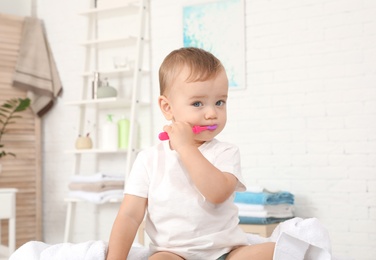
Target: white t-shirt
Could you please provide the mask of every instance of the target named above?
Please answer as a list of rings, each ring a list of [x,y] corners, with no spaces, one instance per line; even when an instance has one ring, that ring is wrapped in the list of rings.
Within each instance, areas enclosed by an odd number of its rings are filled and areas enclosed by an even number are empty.
[[[233,202],[234,194],[221,204],[213,204],[207,201],[195,186],[180,161],[176,152],[170,149],[168,140],[148,149],[140,152],[135,161],[126,185],[125,193],[142,197],[148,199],[146,222],[146,231],[151,240],[150,248],[152,252],[161,251],[169,251],[188,259],[215,259],[230,251],[236,246],[248,244],[245,233],[238,226],[238,210]],[[213,140],[205,143],[198,148],[202,154],[216,167],[223,172],[233,173],[238,180],[236,191],[245,191],[245,186],[241,175],[240,156],[237,146]]]

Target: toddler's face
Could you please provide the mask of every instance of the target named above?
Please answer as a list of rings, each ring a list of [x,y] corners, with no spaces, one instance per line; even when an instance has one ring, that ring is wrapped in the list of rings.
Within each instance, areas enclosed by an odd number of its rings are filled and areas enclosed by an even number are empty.
[[[228,80],[225,70],[223,69],[213,78],[205,81],[185,82],[190,72],[188,68],[184,68],[175,80],[172,85],[167,98],[169,101],[174,122],[184,122],[188,123],[192,126],[196,125],[205,126],[218,125],[215,131],[204,131],[197,135],[195,135],[195,139],[199,141],[207,141],[212,139],[224,129],[227,119],[227,112],[226,105],[228,93]]]

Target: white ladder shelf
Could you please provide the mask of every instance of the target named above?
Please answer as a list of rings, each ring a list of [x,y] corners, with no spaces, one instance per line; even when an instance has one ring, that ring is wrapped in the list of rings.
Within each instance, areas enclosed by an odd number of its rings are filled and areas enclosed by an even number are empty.
[[[150,68],[145,68],[144,61],[144,52],[148,52],[150,59],[150,46],[145,36],[147,25],[147,21],[149,21],[149,0],[130,1],[124,0],[125,1],[118,0],[119,4],[115,6],[102,7],[98,7],[96,0],[95,1],[92,8],[79,14],[87,17],[89,26],[86,41],[81,44],[86,50],[85,71],[81,74],[84,80],[81,99],[76,101],[68,102],[66,105],[77,106],[79,110],[79,132],[83,133],[88,109],[93,108],[96,110],[96,117],[98,120],[98,111],[102,109],[127,109],[129,112],[129,140],[127,149],[111,150],[104,150],[99,147],[93,147],[93,149],[71,150],[66,152],[74,154],[74,160],[73,175],[80,174],[82,156],[89,154],[94,154],[100,156],[101,154],[124,153],[127,158],[125,162],[124,175],[125,180],[131,168],[135,157],[139,149],[136,139],[138,130],[137,127],[138,113],[141,108],[147,108],[151,109],[151,89]],[[100,73],[103,77],[125,77],[131,79],[131,96],[127,98],[125,97],[120,97],[96,99],[91,98],[90,88],[93,66],[96,72]],[[99,37],[98,21],[117,16],[128,16],[133,18],[137,27],[137,35],[132,35],[110,38],[106,37],[102,38]],[[104,48],[112,48],[112,46],[120,47],[129,47],[134,48],[133,57],[128,57],[134,62],[133,66],[125,68],[102,68],[100,65],[99,49]],[[77,203],[84,202],[80,199],[66,198],[67,208],[65,224],[64,242],[69,242],[71,238],[71,232],[74,225],[74,217]],[[149,88],[149,101],[140,100],[140,89],[145,85],[143,82],[144,77],[149,77],[147,84]],[[120,199],[109,199],[107,203],[119,203]],[[149,113],[150,117],[150,136],[152,122],[151,113]],[[150,28],[148,37],[150,38]],[[116,31],[116,35],[121,34]],[[107,1],[101,1],[102,4]],[[147,42],[148,48],[145,47]]]

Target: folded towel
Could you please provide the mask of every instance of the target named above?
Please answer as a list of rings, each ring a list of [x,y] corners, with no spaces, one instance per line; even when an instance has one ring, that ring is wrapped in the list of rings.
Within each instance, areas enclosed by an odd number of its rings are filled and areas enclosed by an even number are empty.
[[[33,17],[25,17],[21,38],[21,43],[13,80],[13,86],[24,90],[28,91],[27,95],[31,100],[31,108],[35,114],[41,117],[52,107],[54,99],[62,92],[62,86],[60,78],[58,74],[57,69],[41,20]]]
[[[289,204],[267,205],[255,205],[251,204],[235,203],[239,210],[239,216],[248,217],[266,218],[267,217],[284,218],[293,217],[294,215],[294,206]]]
[[[277,192],[273,192],[273,193],[268,191],[260,192],[256,192],[258,193],[252,192],[247,191],[245,192],[236,192],[235,198],[234,201],[235,203],[256,204],[268,205],[285,204],[294,204],[294,195],[289,192],[283,191]]]
[[[260,186],[247,186],[247,190],[245,191],[256,193],[264,192],[265,190],[266,189]]]
[[[124,181],[122,180],[120,181],[109,181],[89,182],[73,182],[69,184],[69,189],[72,190],[82,191],[93,192],[101,192],[111,190],[123,190],[124,188]]]
[[[266,211],[261,211],[256,212],[248,211],[239,211],[238,215],[242,217],[246,217],[265,218],[289,218],[294,217],[294,213],[292,212],[284,212],[274,213],[270,213]]]
[[[71,183],[86,183],[93,182],[112,181],[124,181],[124,175],[106,174],[101,172],[97,172],[99,173],[88,175],[75,175],[70,178]]]
[[[277,212],[292,212],[294,209],[294,205],[288,204],[265,205],[257,204],[251,204],[239,203],[235,203],[239,210],[246,211],[253,211],[251,212],[260,211],[267,211],[272,213]]]
[[[239,223],[242,224],[269,224],[278,223],[291,219],[292,217],[281,218],[269,217],[252,217],[240,216],[239,214]]]
[[[82,199],[90,202],[98,204],[102,204],[111,200],[117,200],[121,201],[124,196],[124,190],[120,189],[122,190],[112,190],[101,192],[96,192],[76,191],[70,191],[69,193],[69,197],[72,198]]]

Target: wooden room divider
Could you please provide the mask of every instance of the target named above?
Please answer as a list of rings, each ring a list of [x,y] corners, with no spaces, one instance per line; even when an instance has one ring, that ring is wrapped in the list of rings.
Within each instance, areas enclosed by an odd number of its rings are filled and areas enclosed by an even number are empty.
[[[0,158],[0,163],[2,167],[0,174],[0,188],[14,188],[18,189],[16,196],[16,248],[31,240],[42,240],[42,203],[41,135],[41,120],[29,109],[18,114],[23,117],[17,120],[15,124],[7,125],[8,133],[3,136],[4,151],[15,153],[17,157],[7,156]],[[12,86],[12,79],[18,55],[24,18],[12,15],[0,14],[0,104],[9,99],[14,98],[26,98],[26,92],[17,89]],[[6,220],[1,220],[1,241],[6,242],[8,238],[8,224]]]

